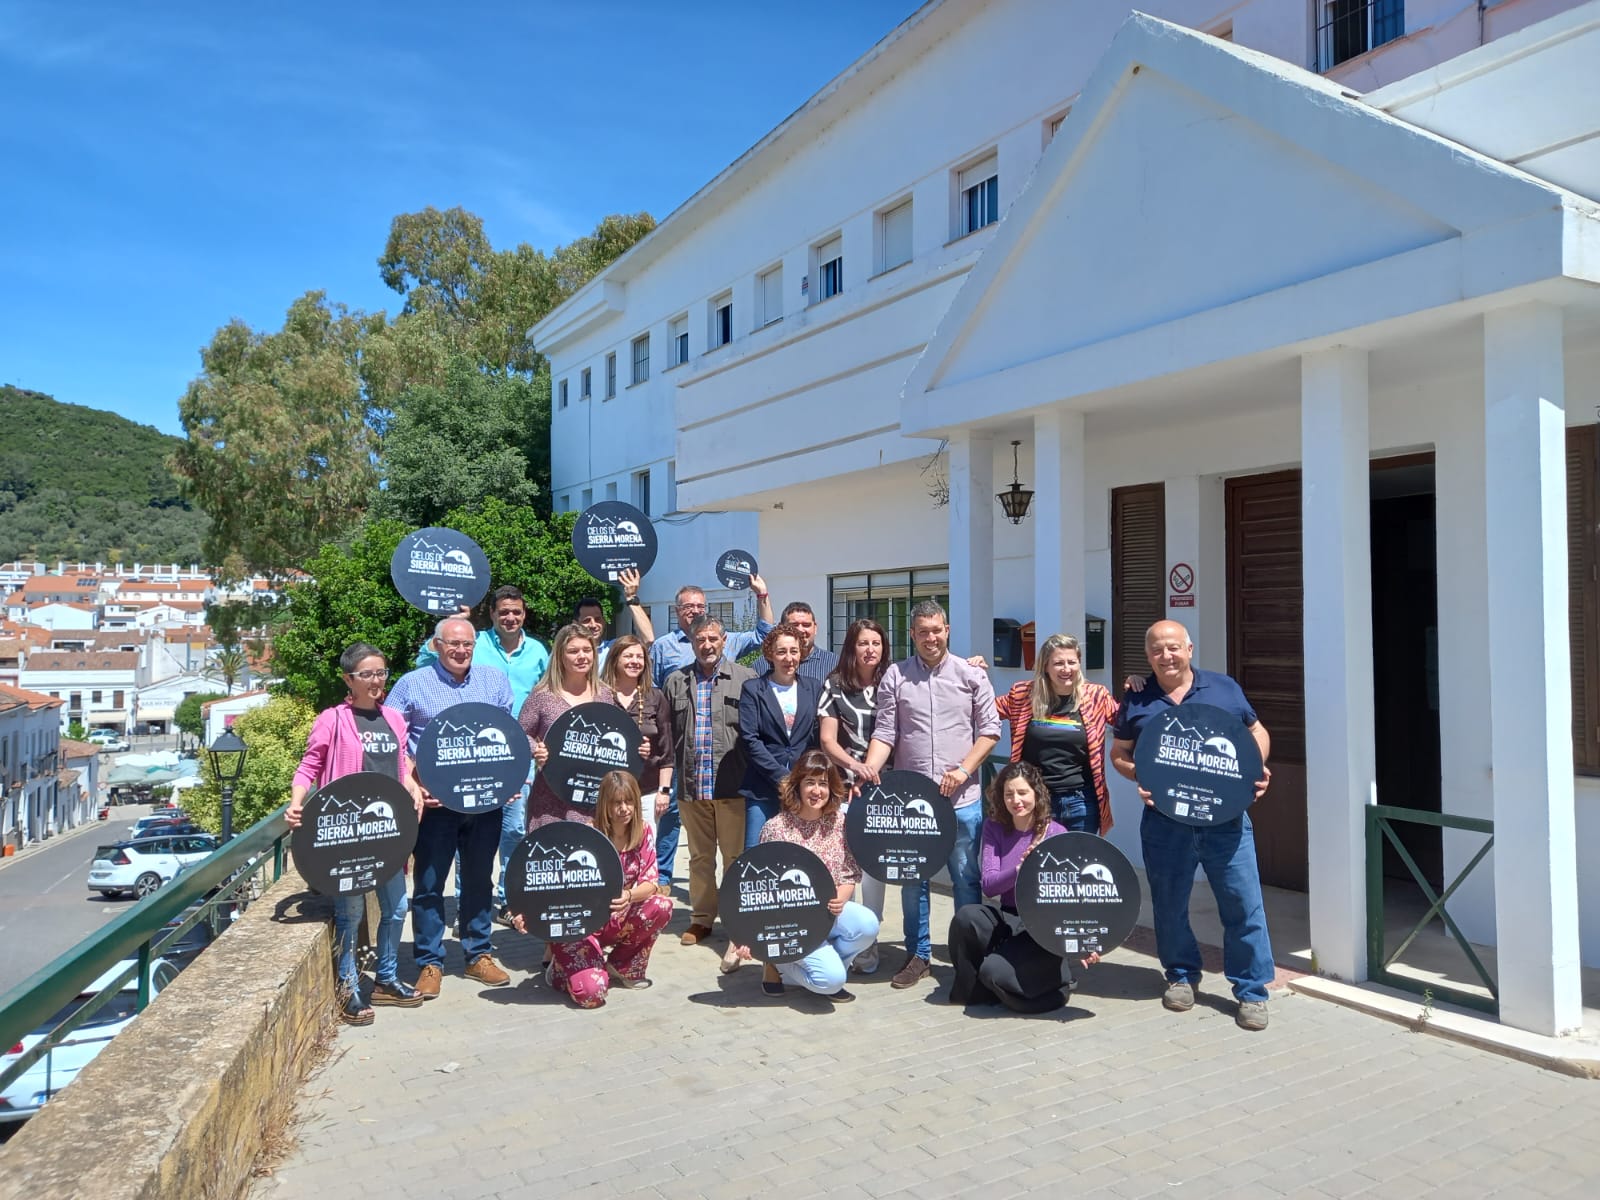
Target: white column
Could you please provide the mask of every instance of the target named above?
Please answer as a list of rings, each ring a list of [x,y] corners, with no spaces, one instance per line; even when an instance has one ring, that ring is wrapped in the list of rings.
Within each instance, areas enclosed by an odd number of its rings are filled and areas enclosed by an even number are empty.
[[[1034,616],[1037,646],[1053,633],[1066,632],[1081,640],[1085,638],[1084,417],[1079,413],[1052,411],[1034,417],[1034,501],[1032,511],[1034,551]]]
[[[1489,658],[1492,783],[1494,801],[1496,920],[1501,1022],[1537,1033],[1555,1036],[1579,1028],[1582,1022],[1576,874],[1566,551],[1564,379],[1561,309],[1532,303],[1484,317],[1488,630],[1483,644],[1471,650]]]
[[[1195,646],[1195,665],[1215,671],[1227,671],[1226,609],[1225,504],[1223,477],[1188,475],[1163,480],[1165,503],[1165,560],[1163,586],[1167,600],[1166,617],[1185,625]],[[1172,574],[1181,568],[1190,582],[1187,592],[1173,588]]]
[[[949,448],[949,546],[951,651],[963,657],[976,653],[993,657],[994,567],[994,514],[999,511],[995,497],[992,437],[962,432],[951,438]]]
[[[1310,936],[1319,971],[1348,981],[1366,978],[1365,813],[1375,778],[1371,588],[1368,358],[1364,350],[1341,347],[1302,356],[1301,408],[1305,706]]]

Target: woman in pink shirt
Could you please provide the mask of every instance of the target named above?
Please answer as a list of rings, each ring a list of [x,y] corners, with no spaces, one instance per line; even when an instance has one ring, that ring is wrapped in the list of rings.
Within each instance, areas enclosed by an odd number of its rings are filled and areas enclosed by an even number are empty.
[[[300,826],[305,799],[319,787],[346,775],[372,770],[399,780],[412,793],[420,817],[422,803],[407,750],[407,724],[402,714],[382,704],[389,672],[383,654],[368,643],[356,642],[342,653],[339,664],[347,690],[346,700],[318,714],[309,733],[307,747],[293,779],[287,821],[290,829]],[[335,1010],[340,1021],[354,1025],[370,1025],[374,1018],[372,1005],[418,1007],[425,998],[397,977],[398,942],[406,911],[407,890],[404,868],[400,868],[376,889],[381,916],[376,934],[377,963],[370,1004],[362,1002],[354,945],[365,906],[365,895],[340,895],[334,898],[338,982]]]

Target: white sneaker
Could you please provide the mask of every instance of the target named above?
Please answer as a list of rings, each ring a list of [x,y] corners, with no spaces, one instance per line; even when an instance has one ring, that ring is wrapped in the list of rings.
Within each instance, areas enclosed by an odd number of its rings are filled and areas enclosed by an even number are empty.
[[[851,969],[861,974],[869,975],[875,973],[879,966],[879,953],[877,943],[874,942],[856,956],[851,965]]]

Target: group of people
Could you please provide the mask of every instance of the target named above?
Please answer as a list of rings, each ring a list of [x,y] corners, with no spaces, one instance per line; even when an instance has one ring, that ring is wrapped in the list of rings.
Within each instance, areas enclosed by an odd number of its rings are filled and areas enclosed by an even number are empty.
[[[891,664],[887,630],[870,618],[850,623],[837,655],[816,644],[817,618],[808,604],[792,602],[776,620],[763,579],[751,576],[759,617],[755,631],[730,631],[706,611],[704,591],[689,585],[676,595],[677,629],[653,639],[634,573],[622,583],[638,632],[606,641],[600,604],[557,631],[548,654],[524,629],[526,607],[518,589],[503,586],[492,595],[493,627],[479,634],[464,614],[439,621],[427,656],[383,698],[386,664],[372,646],[352,645],[340,662],[349,697],[317,718],[291,797],[291,824],[310,791],[345,772],[382,769],[405,782],[421,814],[410,889],[418,980],[409,986],[397,977],[397,939],[408,901],[402,872],[379,888],[376,983],[363,1001],[353,947],[361,901],[336,900],[341,1019],[371,1022],[373,1005],[416,1005],[438,994],[444,972],[445,875],[458,864],[458,926],[467,978],[492,987],[511,982],[491,952],[494,921],[520,929],[493,871],[526,832],[554,820],[584,821],[608,834],[623,861],[625,884],[604,930],[582,941],[547,945],[544,977],[583,1008],[603,1005],[610,986],[645,987],[652,947],[672,916],[671,880],[680,832],[688,844],[688,924],[680,943],[693,947],[717,937],[717,870],[760,841],[792,841],[814,851],[834,876],[834,924],[825,944],[800,962],[765,967],[763,988],[774,995],[791,986],[847,1002],[846,973],[875,973],[887,887],[864,874],[845,844],[843,811],[850,796],[891,768],[932,778],[955,809],[957,833],[947,866],[956,907],[947,942],[955,969],[949,1000],[1038,1013],[1063,1006],[1074,984],[1072,965],[1032,941],[1017,914],[1014,891],[1019,866],[1048,835],[1069,830],[1105,835],[1113,823],[1104,762],[1136,782],[1132,748],[1145,722],[1166,706],[1192,699],[1229,709],[1250,729],[1267,759],[1268,735],[1233,679],[1192,667],[1193,643],[1180,623],[1160,621],[1146,633],[1150,676],[1132,681],[1121,704],[1084,676],[1080,645],[1071,635],[1052,634],[1038,650],[1033,676],[996,698],[984,661],[951,654],[948,619],[938,604],[924,600],[910,610],[911,656]],[[1187,914],[1196,866],[1211,881],[1224,927],[1224,965],[1244,1029],[1264,1029],[1272,962],[1248,816],[1214,828],[1195,828],[1163,815],[1142,788],[1145,805],[1140,831],[1169,1010],[1192,1008],[1202,960]],[[516,715],[533,749],[534,778],[506,808],[467,816],[439,805],[410,767],[422,730],[441,710],[469,700],[492,704]],[[593,702],[620,705],[641,727],[643,772],[608,774],[594,812],[572,807],[537,777],[549,729],[571,706]],[[930,884],[900,886],[905,953],[890,986],[907,990],[930,976]],[[1010,761],[984,796],[979,771],[1001,739],[1002,721],[1010,723]],[[730,974],[750,959],[749,949],[728,938],[719,965]],[[735,661],[758,645],[761,657],[755,669]]]

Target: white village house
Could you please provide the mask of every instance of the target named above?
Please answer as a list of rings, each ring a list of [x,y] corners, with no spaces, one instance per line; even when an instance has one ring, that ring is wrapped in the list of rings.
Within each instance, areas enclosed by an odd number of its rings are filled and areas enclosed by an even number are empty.
[[[835,647],[849,619],[874,614],[901,644],[911,599],[948,598],[957,650],[991,650],[995,617],[1083,635],[1089,616],[1105,621],[1107,651],[1088,674],[1107,685],[1142,666],[1142,630],[1163,615],[1186,621],[1200,664],[1236,675],[1274,736],[1273,789],[1253,813],[1264,881],[1307,892],[1312,945],[1320,971],[1356,981],[1367,976],[1366,804],[1494,820],[1494,851],[1451,899],[1450,910],[1472,940],[1497,945],[1500,1020],[1539,1033],[1580,1026],[1579,962],[1600,966],[1600,605],[1596,421],[1600,392],[1600,3],[1146,3],[1189,29],[1106,4],[1010,0],[982,5],[928,3],[532,331],[555,379],[552,445],[557,508],[648,497],[663,549],[644,591],[660,629],[678,583],[708,581],[716,554],[732,545],[755,551],[777,601],[809,600]],[[1455,879],[1484,838],[1418,827],[1407,844],[1435,889]],[[1137,796],[1117,779],[1113,840],[1138,861]],[[1012,525],[994,499],[1012,481],[1013,442],[1030,515]]]

